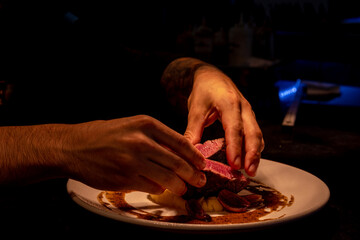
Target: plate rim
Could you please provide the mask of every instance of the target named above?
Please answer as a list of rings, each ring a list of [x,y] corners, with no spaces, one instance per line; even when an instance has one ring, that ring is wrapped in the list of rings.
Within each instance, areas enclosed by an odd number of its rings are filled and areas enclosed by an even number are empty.
[[[318,211],[326,205],[330,197],[330,190],[326,183],[316,176],[304,170],[287,164],[262,158],[260,162],[264,161],[272,164],[281,165],[284,167],[289,167],[308,175],[317,180],[324,188],[323,200],[305,211],[282,218],[273,219],[266,221],[246,223],[224,224],[199,224],[179,223],[165,222],[153,220],[134,218],[119,214],[113,213],[106,209],[101,209],[90,204],[78,197],[79,195],[72,190],[72,184],[81,184],[98,191],[105,191],[103,190],[97,189],[90,187],[85,184],[73,179],[68,179],[67,186],[67,191],[74,202],[87,210],[102,216],[118,221],[131,224],[164,230],[181,231],[187,231],[192,232],[196,231],[205,232],[234,231],[248,231],[263,228],[288,222],[305,217]]]

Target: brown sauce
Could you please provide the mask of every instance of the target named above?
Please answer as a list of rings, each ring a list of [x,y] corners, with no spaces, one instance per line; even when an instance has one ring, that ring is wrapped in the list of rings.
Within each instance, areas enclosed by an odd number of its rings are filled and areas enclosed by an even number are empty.
[[[246,223],[270,220],[270,219],[261,220],[261,218],[275,211],[279,211],[288,206],[292,205],[294,201],[294,197],[292,195],[289,199],[278,191],[259,182],[251,179],[252,183],[245,189],[253,193],[262,195],[264,201],[262,205],[256,208],[243,213],[223,212],[226,214],[219,216],[212,216],[212,222],[206,222],[194,219],[186,215],[166,216],[161,216],[161,211],[158,213],[150,213],[132,206],[126,202],[125,195],[132,191],[117,192],[103,191],[98,196],[98,200],[102,205],[110,210],[112,210],[108,203],[104,201],[104,198],[119,210],[129,213],[140,219],[154,220],[159,221],[180,223],[203,224],[223,224]],[[278,217],[277,218],[285,217],[285,214]]]

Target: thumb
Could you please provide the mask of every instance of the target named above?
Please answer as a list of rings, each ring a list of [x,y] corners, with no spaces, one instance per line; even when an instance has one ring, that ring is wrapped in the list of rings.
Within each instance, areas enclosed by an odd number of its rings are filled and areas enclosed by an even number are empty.
[[[210,111],[204,115],[200,113],[196,114],[192,114],[190,110],[188,117],[188,124],[184,136],[193,144],[199,143],[201,140],[204,129],[214,123],[218,118],[218,112],[214,111]]]
[[[188,124],[186,130],[184,134],[185,138],[186,138],[193,144],[200,143],[204,128],[204,123],[201,119],[203,118],[195,116],[189,114],[188,119]]]

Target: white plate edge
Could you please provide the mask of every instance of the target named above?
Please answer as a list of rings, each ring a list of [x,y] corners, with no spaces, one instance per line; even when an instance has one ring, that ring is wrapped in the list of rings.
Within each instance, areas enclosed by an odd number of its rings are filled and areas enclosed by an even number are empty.
[[[109,218],[127,223],[143,226],[154,228],[173,230],[198,231],[216,231],[239,230],[247,230],[259,228],[264,228],[273,225],[295,220],[306,216],[319,210],[325,206],[328,201],[330,197],[330,191],[327,185],[319,178],[311,173],[296,167],[286,164],[266,159],[261,159],[261,161],[267,161],[273,164],[278,164],[295,169],[311,176],[321,183],[325,189],[326,194],[323,201],[317,205],[313,206],[306,211],[296,214],[282,218],[274,219],[266,221],[256,222],[250,223],[228,224],[197,224],[175,223],[158,221],[134,218],[133,218],[118,214],[116,215],[108,210],[98,208],[93,206],[78,198],[76,194],[71,196],[74,201],[79,205],[84,208],[99,215]],[[72,179],[69,179],[67,183],[67,190],[70,195],[71,190],[69,189],[72,182],[82,183]],[[103,191],[102,189],[97,191]]]

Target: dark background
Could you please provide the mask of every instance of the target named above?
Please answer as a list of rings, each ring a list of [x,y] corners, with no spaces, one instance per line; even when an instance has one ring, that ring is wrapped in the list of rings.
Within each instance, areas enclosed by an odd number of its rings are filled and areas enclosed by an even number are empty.
[[[265,238],[358,239],[360,223],[356,197],[358,152],[360,145],[359,110],[360,102],[353,98],[339,106],[330,105],[328,99],[301,103],[295,126],[289,129],[280,126],[287,109],[278,94],[277,81],[302,79],[351,86],[356,90],[360,83],[359,52],[360,24],[348,24],[343,20],[360,16],[359,8],[355,0],[293,1],[216,1],[61,1],[57,0],[37,1],[1,0],[0,5],[0,88],[8,93],[6,98],[2,92],[0,111],[0,125],[22,125],[57,122],[62,123],[73,123],[98,119],[107,119],[138,114],[148,114],[161,120],[178,131],[183,133],[187,118],[179,117],[168,104],[159,82],[163,69],[173,59],[183,56],[197,57],[214,64],[230,76],[253,106],[266,143],[262,157],[298,167],[318,176],[330,187],[331,197],[327,205],[320,211],[306,218],[269,229],[247,233],[233,234],[228,237]],[[40,237],[103,236],[114,233],[122,237],[126,234],[163,236],[169,238],[189,236],[160,232],[121,223],[90,213],[73,203],[66,191],[66,179],[59,179],[17,188],[0,188],[1,218],[0,232]],[[225,33],[241,19],[253,28],[252,56],[272,61],[271,67],[231,67],[227,61],[228,45],[215,47],[209,55],[201,55],[194,51],[194,32],[205,20],[213,34],[222,29]],[[207,238],[219,238],[208,234]]]
[[[265,102],[277,103],[277,89],[273,89],[274,82],[285,79],[290,80],[303,79],[355,86],[359,86],[359,24],[344,24],[343,20],[358,17],[358,6],[352,1],[319,0],[315,1],[280,1],[276,4],[266,1],[249,0],[245,1],[123,1],[42,1],[3,0],[0,4],[0,81],[14,83],[13,99],[8,102],[18,114],[25,113],[10,120],[8,124],[14,124],[14,120],[24,119],[19,124],[55,121],[82,121],[100,118],[109,118],[139,113],[134,108],[121,111],[114,110],[124,102],[144,102],[137,99],[152,98],[160,94],[151,94],[159,89],[158,83],[164,68],[171,60],[181,56],[190,56],[200,58],[216,65],[230,75],[255,108]],[[214,42],[212,52],[207,55],[197,53],[194,49],[195,33],[205,20],[213,35],[223,29],[227,41],[229,29],[242,20],[253,29],[252,55],[257,57],[277,62],[269,68],[247,69],[230,67],[228,61],[229,45],[217,46]],[[258,115],[264,110],[260,108]],[[53,107],[43,106],[53,104]]]

